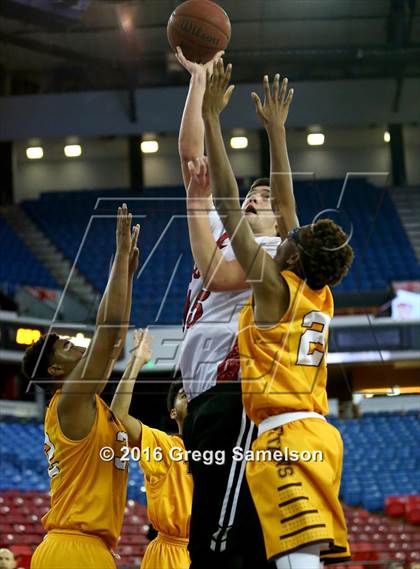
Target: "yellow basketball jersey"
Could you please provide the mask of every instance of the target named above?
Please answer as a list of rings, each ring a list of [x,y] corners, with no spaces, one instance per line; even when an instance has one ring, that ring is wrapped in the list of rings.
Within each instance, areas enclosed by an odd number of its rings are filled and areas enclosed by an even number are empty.
[[[171,436],[162,431],[148,427],[142,424],[141,449],[141,458],[140,465],[144,473],[148,510],[148,517],[157,531],[170,536],[185,538],[189,538],[189,531],[192,502],[193,487],[192,476],[188,471],[188,466],[185,460],[185,448],[182,438],[178,436]]]
[[[96,417],[90,433],[82,440],[74,441],[67,438],[60,429],[57,408],[61,391],[57,391],[50,402],[45,419],[45,442],[44,446],[49,465],[48,472],[51,479],[51,510],[41,519],[46,531],[57,529],[79,531],[101,537],[110,548],[115,547],[121,531],[125,507],[128,473],[128,462],[119,460],[123,454],[121,448],[128,445],[127,436],[123,426],[100,397],[96,394]],[[113,456],[112,460],[106,461],[101,458],[101,450],[105,447],[109,447],[108,454]]]
[[[257,328],[254,319],[252,300],[242,309],[239,324],[238,345],[241,362],[242,389],[244,406],[249,417],[257,424],[269,416],[287,412],[300,411],[314,411],[324,415],[329,411],[326,392],[327,373],[326,360],[329,323],[333,315],[333,296],[328,286],[320,290],[312,290],[293,272],[283,270],[282,275],[289,287],[290,299],[288,310],[280,322],[271,328]]]

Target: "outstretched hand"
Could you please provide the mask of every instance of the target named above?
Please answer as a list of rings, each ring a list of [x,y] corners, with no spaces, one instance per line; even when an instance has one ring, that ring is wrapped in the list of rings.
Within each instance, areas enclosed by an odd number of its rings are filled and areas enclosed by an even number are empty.
[[[152,354],[153,337],[149,334],[149,330],[146,328],[145,330],[139,329],[134,329],[133,344],[133,349],[131,354],[131,358],[142,363],[143,365],[151,360]]]
[[[188,168],[190,175],[190,182],[187,191],[188,198],[204,198],[208,199],[211,195],[211,191],[208,167],[208,161],[206,156],[197,158],[188,162]]]
[[[234,85],[229,85],[232,69],[232,65],[228,64],[225,70],[223,59],[220,59],[215,62],[212,75],[208,69],[207,72],[206,90],[204,95],[202,111],[204,119],[212,116],[218,116],[228,104],[235,87]]]
[[[181,47],[178,46],[176,49],[175,55],[178,61],[191,75],[191,76],[196,75],[201,76],[205,79],[207,70],[208,71],[213,74],[213,69],[214,63],[224,55],[224,51],[220,51],[216,53],[214,57],[208,62],[204,64],[193,62],[187,59],[183,53]]]
[[[123,205],[118,208],[117,215],[116,240],[116,252],[122,254],[128,254],[130,253],[132,237],[131,239],[131,230],[132,214],[128,212],[127,204],[123,203]]]
[[[271,91],[268,77],[266,74],[263,79],[264,99],[264,103],[262,103],[257,93],[253,92],[251,95],[256,107],[256,112],[262,123],[266,129],[281,127],[285,125],[292,100],[294,91],[291,88],[287,93],[288,79],[284,78],[282,82],[281,89],[279,85],[280,79],[280,75],[276,74],[274,78],[272,91]]]

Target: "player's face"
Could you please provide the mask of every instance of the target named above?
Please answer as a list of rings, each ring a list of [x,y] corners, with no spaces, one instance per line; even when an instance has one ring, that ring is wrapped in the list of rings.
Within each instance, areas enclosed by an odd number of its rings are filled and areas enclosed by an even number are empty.
[[[254,234],[265,235],[276,235],[276,219],[272,210],[271,197],[271,189],[267,186],[259,186],[249,191],[242,205],[242,209],[249,224]]]
[[[13,553],[10,550],[6,549],[0,549],[0,569],[15,569],[16,565],[16,564]]]
[[[76,346],[71,341],[64,339],[58,339],[54,345],[54,352],[51,359],[53,364],[60,366],[63,370],[65,376],[74,368],[84,355],[86,348]]]
[[[174,408],[176,412],[176,419],[182,423],[187,415],[187,395],[182,387],[178,392],[174,402]]]

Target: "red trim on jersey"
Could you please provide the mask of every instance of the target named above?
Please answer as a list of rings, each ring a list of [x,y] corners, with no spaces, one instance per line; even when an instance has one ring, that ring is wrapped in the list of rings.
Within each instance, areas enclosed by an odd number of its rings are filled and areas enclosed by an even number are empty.
[[[216,379],[217,382],[232,381],[239,381],[240,362],[237,339],[232,348],[223,361],[218,365]]]
[[[183,330],[184,330],[187,317],[189,312],[191,300],[191,289],[188,289],[184,305],[183,310]]]
[[[224,242],[229,239],[229,236],[227,232],[226,231],[217,239],[216,244],[220,250],[226,247],[228,245]]]

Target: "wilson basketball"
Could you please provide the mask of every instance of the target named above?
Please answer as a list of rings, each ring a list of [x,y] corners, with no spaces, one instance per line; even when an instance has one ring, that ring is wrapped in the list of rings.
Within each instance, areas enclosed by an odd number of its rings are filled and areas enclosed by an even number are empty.
[[[208,0],[187,0],[178,6],[170,16],[167,27],[168,41],[173,49],[180,46],[184,54],[189,60],[200,63],[207,63],[218,51],[226,49],[231,37],[231,26],[229,18],[225,11],[215,2]]]

